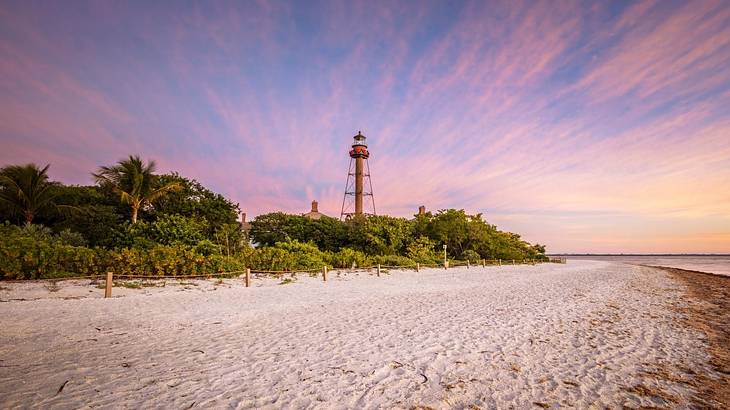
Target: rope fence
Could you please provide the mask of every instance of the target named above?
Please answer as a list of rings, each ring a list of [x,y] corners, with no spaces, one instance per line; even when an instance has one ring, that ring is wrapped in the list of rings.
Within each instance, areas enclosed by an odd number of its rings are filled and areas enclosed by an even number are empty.
[[[241,270],[239,271],[221,272],[217,273],[194,275],[176,275],[178,276],[170,275],[163,275],[159,276],[155,275],[136,275],[118,274],[114,274],[114,278],[127,279],[177,279],[181,280],[186,279],[206,279],[225,278],[229,278],[243,274],[247,271]]]
[[[527,264],[534,265],[538,263],[567,263],[566,257],[552,257],[540,260],[532,259],[525,259],[521,260],[483,259],[473,264],[469,261],[446,260],[441,264],[436,263],[432,264],[386,265],[377,264],[372,266],[345,268],[331,268],[325,265],[321,268],[286,270],[254,270],[250,269],[194,275],[149,275],[115,274],[109,271],[104,275],[99,274],[82,276],[39,279],[11,280],[1,281],[7,283],[38,282],[55,282],[71,280],[90,280],[97,281],[105,279],[105,298],[111,297],[113,284],[115,279],[142,280],[173,280],[200,279],[239,278],[244,275],[245,287],[251,287],[251,275],[254,274],[257,278],[261,276],[279,276],[288,274],[293,275],[301,273],[307,273],[315,277],[321,274],[323,281],[327,281],[327,272],[335,272],[339,275],[343,271],[348,273],[361,272],[370,272],[375,271],[378,278],[384,270],[414,270],[418,273],[421,268],[437,268],[446,269],[458,267],[479,267]]]
[[[66,277],[51,278],[31,279],[21,279],[1,280],[0,283],[16,283],[39,282],[54,282],[72,280],[96,280],[100,279],[104,277],[104,275],[99,274],[95,275],[76,276]]]

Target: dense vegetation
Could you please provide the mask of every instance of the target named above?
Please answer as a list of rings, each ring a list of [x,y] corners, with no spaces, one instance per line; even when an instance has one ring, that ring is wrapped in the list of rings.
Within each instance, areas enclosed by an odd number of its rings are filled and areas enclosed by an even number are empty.
[[[519,235],[500,231],[482,219],[481,214],[469,215],[463,210],[448,209],[440,211],[435,214],[428,212],[411,219],[383,216],[375,216],[344,222],[334,218],[324,217],[314,220],[302,216],[285,214],[280,212],[261,215],[253,221],[250,233],[252,241],[263,246],[271,246],[288,241],[311,242],[320,250],[334,252],[346,248],[370,256],[393,257],[406,257],[413,262],[434,263],[443,260],[442,246],[446,243],[448,257],[462,260],[499,259],[521,259],[538,258],[546,252],[542,245],[532,245],[520,239]]]
[[[453,209],[419,215],[411,219],[380,216],[343,221],[328,216],[317,220],[276,212],[258,216],[251,224],[250,232],[245,232],[238,221],[239,205],[193,181],[177,174],[156,175],[154,162],[144,163],[140,158],[132,156],[114,165],[101,167],[93,175],[97,184],[93,186],[69,186],[48,180],[47,169],[32,164],[0,168],[0,279],[29,279],[92,275],[108,271],[130,275],[196,275],[243,270],[247,267],[257,270],[280,270],[320,269],[325,265],[332,267],[368,266],[376,264],[393,265],[434,264],[443,260],[443,244],[447,245],[448,258],[463,260],[544,258],[544,246],[528,244],[515,234],[500,231],[477,216]]]

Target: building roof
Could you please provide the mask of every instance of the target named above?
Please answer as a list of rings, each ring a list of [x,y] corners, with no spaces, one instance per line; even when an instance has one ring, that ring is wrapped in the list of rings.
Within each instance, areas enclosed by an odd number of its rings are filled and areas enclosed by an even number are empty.
[[[323,213],[318,212],[318,201],[314,200],[311,205],[311,211],[307,213],[303,214],[303,216],[314,220],[317,220],[326,215],[322,214]]]

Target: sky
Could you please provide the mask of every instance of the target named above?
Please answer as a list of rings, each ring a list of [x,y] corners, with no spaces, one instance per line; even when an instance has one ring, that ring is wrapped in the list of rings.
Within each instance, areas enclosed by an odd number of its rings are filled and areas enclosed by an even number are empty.
[[[730,2],[724,1],[506,1],[502,2],[356,1],[59,2],[2,0],[0,6],[0,165],[28,163],[51,164],[50,178],[67,183],[92,184],[91,172],[133,154],[157,161],[159,172],[177,171],[238,202],[249,217],[272,211],[304,213],[315,198],[322,213],[339,217],[349,162],[348,147],[359,129],[367,138],[377,213],[411,217],[421,204],[430,210],[462,208],[530,241],[548,245],[548,252],[641,253],[730,253]]]

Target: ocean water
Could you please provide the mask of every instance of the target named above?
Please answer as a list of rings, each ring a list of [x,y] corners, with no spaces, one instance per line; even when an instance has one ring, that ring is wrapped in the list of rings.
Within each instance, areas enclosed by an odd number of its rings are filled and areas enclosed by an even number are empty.
[[[566,256],[568,260],[574,259],[591,260],[601,260],[632,264],[671,267],[683,269],[726,275],[730,276],[730,255],[624,255],[582,255],[580,256]]]

